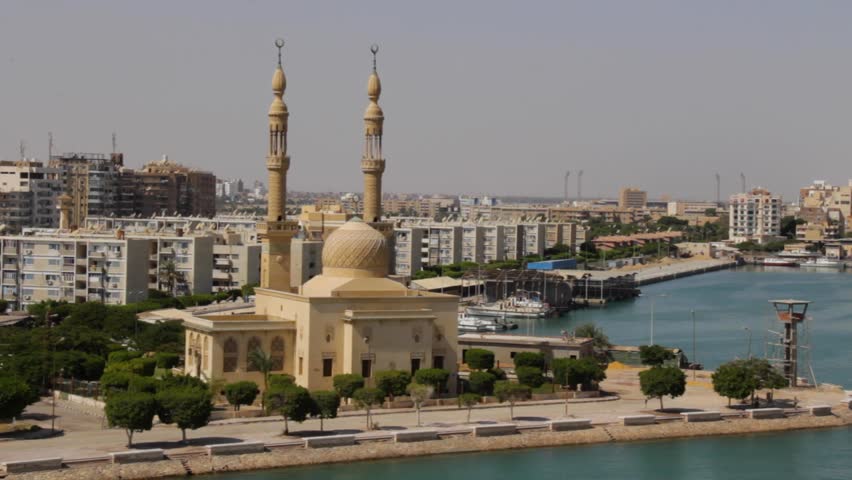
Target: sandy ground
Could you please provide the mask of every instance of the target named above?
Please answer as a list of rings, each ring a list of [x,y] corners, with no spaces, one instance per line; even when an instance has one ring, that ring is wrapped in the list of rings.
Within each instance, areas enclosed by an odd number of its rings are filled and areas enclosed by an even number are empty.
[[[33,440],[17,440],[0,442],[0,462],[48,457],[71,459],[102,456],[110,452],[125,450],[126,437],[123,430],[103,428],[101,419],[76,410],[57,408],[56,427],[65,430],[61,437]],[[573,403],[558,401],[545,404],[527,405],[519,404],[514,407],[514,421],[520,424],[538,423],[550,419],[568,416],[591,419],[597,425],[617,422],[620,415],[651,413],[660,406],[657,400],[645,401],[638,388],[638,368],[615,369],[611,367],[602,388],[619,396],[616,401]],[[282,441],[283,421],[280,416],[255,419],[239,419],[218,421],[202,429],[188,432],[189,446],[179,443],[180,431],[173,426],[159,425],[152,430],[135,434],[135,448],[163,448],[175,453],[197,450],[198,446],[247,440],[270,442]],[[735,412],[726,408],[727,400],[719,397],[713,392],[708,372],[699,372],[693,381],[691,372],[687,372],[689,381],[685,395],[676,399],[664,399],[664,406],[675,415],[682,410],[720,410],[724,412]],[[847,396],[841,388],[827,385],[817,389],[784,390],[775,392],[775,400],[789,407],[795,398],[801,407],[811,404],[827,404],[836,406]],[[422,412],[423,426],[448,427],[466,425],[467,411],[452,407],[436,407]],[[416,427],[416,414],[412,411],[377,412],[372,419],[384,430],[395,430]],[[366,417],[358,411],[325,422],[325,429],[343,433],[357,433],[365,430]],[[473,409],[471,422],[504,422],[510,420],[508,405],[490,405]],[[28,416],[44,427],[50,426],[50,404],[42,403],[28,409]],[[319,420],[312,419],[300,424],[290,422],[291,435],[308,436],[319,432]]]

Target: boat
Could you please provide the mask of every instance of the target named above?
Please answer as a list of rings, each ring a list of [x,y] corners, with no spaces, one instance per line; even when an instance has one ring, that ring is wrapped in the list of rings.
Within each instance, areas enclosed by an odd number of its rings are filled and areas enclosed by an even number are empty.
[[[815,259],[811,259],[803,263],[802,266],[810,267],[823,268],[836,268],[841,269],[845,268],[845,264],[843,262],[824,257],[820,257]]]
[[[467,332],[482,333],[486,332],[491,333],[505,331],[511,328],[508,323],[502,322],[495,318],[480,318],[464,313],[460,313],[458,320],[458,327],[460,332]],[[513,324],[513,328],[517,328],[517,324]]]
[[[767,266],[788,266],[792,267],[799,266],[799,262],[792,259],[787,258],[773,257],[769,257],[762,260],[762,265]]]
[[[550,316],[556,310],[551,306],[542,300],[538,292],[531,292],[520,290],[513,295],[503,300],[487,304],[472,305],[467,307],[466,311],[469,315],[496,317],[504,319],[508,317],[515,318],[541,318]]]

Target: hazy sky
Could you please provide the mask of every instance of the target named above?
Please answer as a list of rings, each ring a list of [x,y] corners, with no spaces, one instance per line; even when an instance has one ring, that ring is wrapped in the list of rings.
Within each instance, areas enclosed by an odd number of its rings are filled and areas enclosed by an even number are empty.
[[[57,151],[109,152],[113,130],[128,164],[134,167],[167,153],[175,161],[211,170],[221,177],[265,178],[266,112],[271,98],[270,81],[276,59],[274,38],[285,38],[286,101],[290,110],[291,190],[362,190],[359,166],[371,42],[380,43],[379,63],[385,115],[386,191],[459,192],[561,196],[564,171],[584,169],[584,194],[614,195],[623,184],[646,188],[652,197],[714,198],[714,172],[721,172],[723,196],[739,189],[739,172],[745,172],[750,186],[762,185],[791,198],[798,187],[818,178],[845,184],[852,172],[852,1],[636,1],[537,2],[457,1],[81,1],[2,1],[0,10],[0,158],[16,159],[21,138],[28,143],[28,156],[47,157],[47,131],[53,131]]]

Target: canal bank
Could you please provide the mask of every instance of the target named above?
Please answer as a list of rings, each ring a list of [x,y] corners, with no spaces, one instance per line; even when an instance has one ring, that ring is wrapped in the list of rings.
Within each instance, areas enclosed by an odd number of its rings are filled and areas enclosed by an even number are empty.
[[[852,423],[852,413],[846,405],[834,409],[834,415],[817,417],[802,414],[775,420],[725,419],[717,422],[685,423],[677,419],[644,426],[626,426],[615,424],[598,425],[584,430],[560,432],[550,432],[540,428],[529,428],[513,435],[478,438],[465,434],[450,434],[438,440],[407,443],[395,443],[385,440],[365,441],[356,445],[325,448],[303,448],[291,445],[268,445],[265,453],[217,456],[183,454],[164,460],[153,462],[87,466],[80,464],[61,470],[7,476],[11,479],[75,479],[95,480],[120,478],[126,480],[211,474],[218,473],[276,469],[288,467],[310,466],[427,456],[551,447],[622,443],[655,440],[737,435],[826,428],[849,427]],[[239,473],[229,478],[244,478]],[[445,461],[446,457],[433,460],[437,462]]]

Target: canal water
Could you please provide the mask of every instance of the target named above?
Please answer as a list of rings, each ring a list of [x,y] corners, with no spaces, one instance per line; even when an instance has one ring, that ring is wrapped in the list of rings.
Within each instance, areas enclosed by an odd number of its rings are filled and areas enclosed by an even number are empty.
[[[690,311],[695,310],[695,340],[697,361],[709,369],[737,357],[748,357],[750,347],[752,355],[763,357],[767,349],[766,345],[778,338],[769,331],[780,332],[781,325],[775,318],[769,299],[790,298],[813,301],[808,310],[807,334],[803,340],[810,342],[811,362],[817,381],[837,384],[852,388],[852,273],[828,269],[816,269],[750,266],[693,276],[642,287],[642,295],[632,300],[615,302],[603,308],[591,308],[571,311],[558,318],[520,321],[518,330],[512,332],[522,334],[558,335],[585,323],[593,323],[604,330],[614,344],[641,345],[650,343],[652,311],[653,304],[654,343],[683,349],[689,358],[693,357],[693,325]],[[804,377],[808,373],[801,368],[799,374]]]
[[[581,479],[676,479],[803,480],[848,479],[852,474],[852,436],[849,429],[796,432],[772,435],[756,435],[632,443],[517,450],[513,452],[500,452],[439,456],[252,472],[221,474],[204,477],[210,480],[367,480],[435,480],[454,480]]]
[[[208,480],[314,480],[396,479],[427,480],[549,478],[657,479],[662,478],[704,479],[852,479],[852,428],[774,434],[522,450],[511,452],[454,455],[253,472],[212,475]],[[643,287],[643,297],[602,308],[573,311],[558,319],[537,320],[520,326],[519,333],[556,334],[590,321],[604,329],[614,343],[636,345],[649,343],[652,299],[654,303],[654,343],[682,347],[691,358],[693,326],[690,311],[696,311],[697,360],[710,369],[734,357],[748,356],[750,328],[752,354],[763,356],[765,331],[778,328],[768,299],[791,298],[811,300],[809,331],[813,366],[818,380],[852,387],[852,273],[749,267],[711,273]]]

